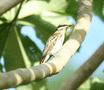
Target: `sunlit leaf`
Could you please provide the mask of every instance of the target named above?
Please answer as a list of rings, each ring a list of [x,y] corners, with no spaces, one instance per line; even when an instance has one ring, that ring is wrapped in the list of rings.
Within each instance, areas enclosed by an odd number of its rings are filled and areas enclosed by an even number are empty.
[[[37,15],[41,14],[41,12],[45,10],[47,6],[47,2],[43,0],[39,1],[41,0],[32,0],[30,1],[23,5],[23,6],[19,15],[19,18],[22,18],[30,15],[37,14],[35,15],[39,14]]]
[[[43,15],[43,13],[52,12],[57,12],[61,14],[62,13],[64,13],[65,16],[66,12],[66,8],[67,10],[70,9],[71,11],[72,12],[73,11],[74,12],[73,10],[76,8],[72,7],[75,8],[72,10],[71,10],[71,8],[67,5],[69,4],[67,0],[59,0],[61,1],[55,0],[51,0],[48,2],[47,2],[44,0],[32,0],[30,1],[29,1],[25,4],[23,6],[19,15],[19,18],[28,17],[26,16],[33,15]],[[71,6],[73,6],[73,3],[72,4]]]
[[[15,89],[17,90],[33,90],[33,88],[32,84],[28,84],[26,85],[20,86]]]
[[[91,79],[89,79],[84,83],[82,84],[78,90],[90,90],[91,86]]]
[[[66,9],[68,4],[67,1],[68,0],[59,0],[61,1],[56,0],[52,0],[48,3],[47,10],[52,11],[65,12],[65,8]]]
[[[46,11],[45,13],[44,11],[41,15],[41,18],[46,21],[49,22],[54,25],[57,26],[61,24],[65,24],[70,23],[68,21],[68,17],[60,14],[56,12],[55,12]]]

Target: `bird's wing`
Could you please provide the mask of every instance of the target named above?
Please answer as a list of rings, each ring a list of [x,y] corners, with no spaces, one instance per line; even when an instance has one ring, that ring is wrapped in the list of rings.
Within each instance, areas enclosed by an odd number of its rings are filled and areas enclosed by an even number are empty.
[[[53,48],[55,45],[57,41],[60,37],[61,36],[60,33],[55,32],[48,40],[45,47],[43,52],[43,56],[45,56],[49,53],[50,53]]]

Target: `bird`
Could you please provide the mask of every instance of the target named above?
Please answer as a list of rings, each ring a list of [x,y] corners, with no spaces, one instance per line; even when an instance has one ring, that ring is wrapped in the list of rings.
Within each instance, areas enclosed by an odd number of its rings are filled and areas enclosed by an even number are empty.
[[[49,59],[53,56],[62,48],[65,37],[65,33],[69,26],[70,27],[73,25],[69,25],[63,24],[65,25],[59,25],[56,29],[56,30],[48,39],[46,43],[45,47],[43,51],[42,57],[40,61],[40,64],[48,62]]]

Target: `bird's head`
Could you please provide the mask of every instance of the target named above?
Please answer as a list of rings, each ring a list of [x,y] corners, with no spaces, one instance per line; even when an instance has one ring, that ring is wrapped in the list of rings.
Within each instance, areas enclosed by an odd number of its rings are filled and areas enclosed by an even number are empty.
[[[57,30],[60,30],[58,31],[63,30],[67,30],[68,28],[73,26],[74,25],[70,25],[65,24],[63,25],[59,25],[57,28]]]

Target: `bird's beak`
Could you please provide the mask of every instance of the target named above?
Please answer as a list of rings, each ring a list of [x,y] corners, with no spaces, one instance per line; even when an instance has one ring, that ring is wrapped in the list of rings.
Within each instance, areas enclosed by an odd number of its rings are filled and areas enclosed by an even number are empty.
[[[75,27],[73,26],[75,25],[72,24],[68,25],[68,27]]]
[[[73,26],[75,25],[72,24],[68,25],[68,27],[69,28],[73,29],[75,27]]]

